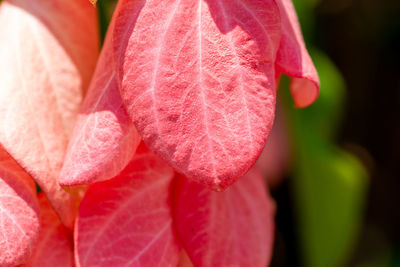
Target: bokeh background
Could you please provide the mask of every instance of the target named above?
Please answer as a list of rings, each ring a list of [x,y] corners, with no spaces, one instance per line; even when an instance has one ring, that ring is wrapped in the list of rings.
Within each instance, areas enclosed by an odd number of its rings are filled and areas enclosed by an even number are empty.
[[[400,0],[293,0],[297,10],[304,37],[321,79],[321,93],[316,103],[305,109],[295,109],[288,93],[288,77],[282,77],[279,90],[278,113],[274,131],[275,139],[266,145],[273,153],[264,156],[259,163],[264,170],[277,206],[275,247],[271,266],[339,267],[344,266],[369,267],[389,267],[400,266],[400,155]],[[100,0],[98,5],[103,37],[115,3],[115,0]]]
[[[277,201],[277,235],[272,266],[314,266],[318,267],[341,266],[400,266],[400,168],[399,164],[400,132],[400,1],[340,0],[294,0],[306,42],[321,78],[321,96],[314,105],[304,110],[292,110],[290,101],[285,100],[284,110],[289,118],[294,150],[293,164],[284,181],[271,190]],[[283,84],[280,93],[286,99],[287,88]]]

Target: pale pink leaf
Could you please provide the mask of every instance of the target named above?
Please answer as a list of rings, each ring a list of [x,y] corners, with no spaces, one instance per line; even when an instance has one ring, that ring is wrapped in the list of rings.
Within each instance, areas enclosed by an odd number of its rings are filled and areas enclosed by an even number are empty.
[[[16,0],[5,0],[0,5],[0,25],[8,25],[0,28],[0,142],[5,148],[28,173],[36,180],[47,196],[64,223],[70,227],[73,225],[75,203],[72,195],[65,192],[57,183],[57,177],[61,168],[70,133],[76,118],[77,112],[82,100],[83,91],[88,84],[97,57],[98,43],[97,17],[96,12],[86,0],[67,1],[61,0],[40,0],[36,1]]]
[[[28,258],[36,243],[37,238],[39,234],[40,223],[39,212],[39,205],[37,201],[35,185],[29,175],[27,175],[4,149],[0,146],[0,266],[5,267],[12,267],[24,263]]]
[[[59,177],[60,184],[72,186],[70,185],[88,184],[109,179],[115,176],[126,166],[133,156],[140,141],[140,138],[135,127],[127,114],[122,102],[113,67],[112,50],[112,41],[111,34],[114,24],[112,20],[92,81],[89,90],[79,114],[68,148],[63,167]]]
[[[277,57],[277,71],[292,76],[291,83],[291,92],[297,107],[305,107],[313,103],[316,99],[318,97],[320,84],[317,72],[311,58],[308,53],[303,39],[300,27],[295,10],[293,5],[292,0],[277,0],[279,7],[281,16],[282,28],[282,35]]]
[[[76,223],[75,236],[75,257],[78,266],[144,266],[148,267],[155,266],[176,266],[179,260],[180,248],[172,223],[172,182],[174,175],[173,170],[165,163],[148,150],[145,146],[141,145],[133,159],[125,169],[117,177],[107,181],[96,183],[90,186],[82,202]]]
[[[246,175],[224,192],[213,192],[202,186],[183,177],[180,178],[176,186],[175,218],[178,234],[183,243],[184,248],[195,266],[242,266],[263,267],[268,266],[272,254],[274,231],[274,208],[263,181],[263,177],[257,169],[252,168]]]
[[[49,203],[44,194],[40,194],[39,197],[41,226],[39,236],[38,242],[33,251],[32,255],[24,265],[26,267],[52,267],[56,266],[67,267],[73,267],[74,265],[72,238]]]
[[[278,8],[273,0],[162,0],[135,1],[123,0],[121,10],[117,17],[114,38],[115,58],[118,70],[117,75],[121,85],[121,95],[129,114],[146,144],[178,171],[216,190],[224,189],[244,174],[254,163],[261,152],[272,125],[275,103],[275,80],[274,67],[276,52],[279,44],[280,28]]]

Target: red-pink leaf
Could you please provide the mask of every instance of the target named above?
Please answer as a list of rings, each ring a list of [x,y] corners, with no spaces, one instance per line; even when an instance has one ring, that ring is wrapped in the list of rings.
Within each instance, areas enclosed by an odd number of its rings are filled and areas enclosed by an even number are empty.
[[[49,203],[44,194],[40,194],[39,197],[41,226],[37,245],[34,249],[32,255],[24,265],[27,267],[52,267],[56,266],[69,267],[73,267],[74,265],[72,238]]]
[[[4,149],[0,146],[0,266],[6,267],[8,266],[12,267],[24,263],[30,255],[32,250],[36,243],[39,232],[40,225],[39,218],[39,205],[37,201],[35,185],[30,177],[27,175]]]
[[[178,233],[186,251],[195,266],[239,266],[266,267],[271,258],[273,243],[273,229],[274,213],[272,201],[266,191],[262,176],[259,171],[253,168],[244,177],[224,192],[213,192],[183,177],[180,178],[176,186],[175,218]]]
[[[74,218],[74,197],[65,192],[57,183],[57,177],[61,168],[71,129],[76,118],[76,114],[81,103],[83,89],[87,86],[96,61],[98,40],[96,12],[87,0],[66,1],[62,0],[39,0],[35,1],[17,0],[5,0],[0,5],[0,25],[8,25],[0,28],[0,142],[5,148],[16,160],[38,183],[45,193],[65,224],[72,227]]]
[[[112,65],[112,41],[111,34],[108,34],[105,41],[88,93],[79,114],[68,148],[64,164],[59,177],[60,184],[65,185],[92,184],[92,183],[109,179],[117,175],[129,162],[132,158],[140,141],[140,137],[137,132],[135,127],[127,114],[123,105]],[[109,27],[111,33],[114,23],[112,21]]]
[[[131,117],[144,141],[149,147],[180,172],[214,189],[224,189],[244,174],[254,163],[261,152],[272,125],[275,102],[275,83],[274,64],[280,34],[279,11],[273,0],[163,0],[133,1],[125,0],[121,5],[121,10],[116,19],[116,27],[114,33],[114,47],[122,98]]]
[[[145,146],[141,145],[133,159],[121,174],[111,180],[94,184],[90,186],[82,202],[76,223],[75,236],[75,255],[78,266],[149,266],[176,266],[179,260],[180,250],[179,244],[173,229],[172,216],[171,189],[174,173],[172,169],[148,150]]]
[[[282,35],[277,57],[277,71],[282,72],[293,77],[291,81],[291,92],[297,107],[305,107],[313,103],[316,99],[318,97],[320,84],[317,72],[308,53],[304,43],[300,27],[294,7],[291,0],[277,0],[279,7],[281,16],[282,28]]]

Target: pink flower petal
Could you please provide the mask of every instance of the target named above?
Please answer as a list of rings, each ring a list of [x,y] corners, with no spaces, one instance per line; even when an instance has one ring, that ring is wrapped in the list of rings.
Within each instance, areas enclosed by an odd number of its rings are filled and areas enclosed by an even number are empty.
[[[37,201],[35,185],[30,177],[27,175],[4,149],[0,146],[0,266],[4,267],[20,265],[26,261],[36,243],[39,232],[40,225],[39,218],[39,205]]]
[[[144,141],[155,152],[181,173],[216,190],[221,190],[226,188],[244,174],[255,162],[262,150],[272,125],[275,105],[275,58],[280,36],[279,10],[273,0],[223,0],[219,1],[197,0],[160,0],[134,1],[124,0],[121,5],[121,11],[116,20],[114,35],[115,54],[118,71],[117,75],[121,82],[121,94],[127,110]]]
[[[317,72],[305,46],[300,27],[294,7],[291,0],[277,0],[279,7],[281,16],[282,28],[282,35],[277,57],[277,70],[288,75],[293,77],[291,83],[291,92],[297,107],[305,107],[313,103],[316,99],[318,97],[320,84]]]
[[[274,228],[273,224],[274,218],[274,209],[261,174],[258,170],[253,168],[244,177],[224,192],[213,192],[200,185],[181,177],[176,186],[175,218],[177,230],[187,253],[195,266],[240,266],[265,267],[270,261],[273,245]]]
[[[173,229],[171,201],[171,189],[174,173],[172,169],[148,150],[145,146],[141,144],[133,160],[120,175],[111,180],[94,184],[90,186],[81,204],[75,230],[75,255],[78,266],[144,266],[148,267],[155,266],[176,266],[179,260],[180,250],[179,244]]]
[[[69,186],[73,185],[88,184],[109,179],[117,175],[128,164],[136,150],[140,142],[140,138],[123,105],[112,65],[112,39],[110,34],[108,34],[105,41],[89,90],[79,114],[68,148],[65,161],[59,177],[60,184]],[[112,32],[114,22],[110,22],[109,33]]]
[[[5,148],[16,160],[37,182],[46,194],[56,211],[67,226],[72,227],[75,213],[74,197],[63,190],[57,183],[57,177],[60,171],[72,126],[75,121],[77,112],[82,100],[82,91],[87,85],[94,67],[98,49],[97,18],[96,12],[87,0],[66,1],[62,0],[39,0],[35,1],[17,0],[5,0],[0,5],[0,25],[8,25],[0,28],[0,142]]]
[[[64,226],[43,193],[39,195],[41,227],[38,242],[38,243],[34,249],[32,255],[24,265],[27,267],[52,267],[56,266],[69,267],[73,267],[74,265],[72,238],[67,230]]]

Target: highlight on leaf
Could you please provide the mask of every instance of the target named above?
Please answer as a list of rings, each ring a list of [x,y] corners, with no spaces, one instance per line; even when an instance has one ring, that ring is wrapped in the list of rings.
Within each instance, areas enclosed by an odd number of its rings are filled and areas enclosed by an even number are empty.
[[[0,239],[0,266],[50,267],[154,266],[190,267],[197,266],[244,266],[265,267],[270,263],[273,249],[275,207],[262,174],[255,163],[264,149],[275,118],[277,79],[282,73],[292,76],[291,91],[297,107],[305,107],[316,99],[319,88],[318,76],[304,44],[293,5],[289,0],[119,0],[99,58],[98,53],[99,35],[96,8],[97,0],[6,0],[0,1],[0,25],[8,25],[0,28]],[[279,179],[286,164],[288,149],[281,154],[272,152],[277,167],[263,170]],[[271,141],[282,151],[287,138],[279,133]],[[44,191],[37,196],[34,181]]]
[[[117,175],[128,164],[136,150],[140,142],[140,137],[135,127],[129,117],[123,105],[113,67],[112,48],[112,34],[114,22],[112,21],[101,52],[94,75],[91,82],[88,93],[81,108],[70,140],[62,169],[58,179],[59,183],[66,186],[89,184],[110,179]],[[118,10],[119,6],[115,9]]]
[[[274,0],[260,1],[251,0],[233,1],[228,0],[214,1],[198,1],[186,0],[160,1],[156,0],[142,1],[122,0],[121,12],[117,14],[115,30],[113,35],[115,60],[122,98],[127,110],[137,129],[146,144],[179,172],[215,190],[223,190],[245,174],[255,162],[262,150],[272,125],[274,116],[276,87],[275,82],[275,60],[280,38],[280,21],[278,8]]]
[[[65,225],[72,227],[75,214],[75,201],[74,196],[66,192],[57,184],[57,177],[61,168],[70,134],[81,102],[97,59],[98,47],[97,16],[95,11],[86,0],[67,1],[61,0],[42,0],[33,2],[22,0],[6,0],[0,4],[0,25],[8,25],[0,28],[0,130],[0,142],[11,155],[35,180],[39,184]]]
[[[39,210],[39,205],[36,196],[36,188],[31,178],[20,167],[4,149],[0,146],[0,229],[1,233],[0,244],[0,266],[11,267],[23,264],[29,258],[38,238],[40,225]]]
[[[75,256],[78,266],[85,267],[90,266],[176,266],[179,260],[180,252],[180,245],[175,233],[172,220],[172,180],[175,174],[170,167],[152,153],[142,144],[129,165],[116,177],[111,180],[97,183],[90,186],[81,204],[75,228]]]
[[[266,191],[266,186],[260,171],[253,167],[246,175],[224,192],[213,192],[203,186],[189,180],[184,177],[179,177],[175,189],[175,221],[177,230],[183,246],[194,266],[246,266],[263,267],[268,266],[272,255],[274,228],[274,217],[275,209],[271,198]],[[183,257],[182,261],[190,263]]]
[[[33,251],[31,256],[24,266],[29,267],[52,267],[56,266],[69,267],[74,267],[72,236],[62,223],[43,193],[38,195],[40,207],[40,212],[41,226],[38,241]]]

